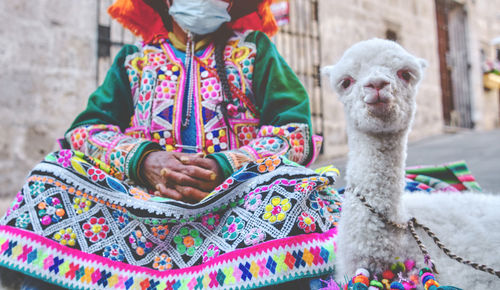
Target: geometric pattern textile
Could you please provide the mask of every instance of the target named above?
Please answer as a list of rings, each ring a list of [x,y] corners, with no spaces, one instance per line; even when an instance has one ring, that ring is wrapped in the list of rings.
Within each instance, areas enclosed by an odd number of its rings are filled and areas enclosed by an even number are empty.
[[[50,154],[32,170],[25,184],[6,214],[0,221],[0,265],[64,287],[102,289],[116,288],[129,289],[151,289],[254,288],[332,272],[335,249],[336,224],[340,213],[340,200],[331,188],[335,180],[334,174],[320,175],[282,157],[273,156],[247,164],[228,178],[203,200],[194,205],[152,195],[143,189],[115,178],[109,167],[76,151],[64,150]]]

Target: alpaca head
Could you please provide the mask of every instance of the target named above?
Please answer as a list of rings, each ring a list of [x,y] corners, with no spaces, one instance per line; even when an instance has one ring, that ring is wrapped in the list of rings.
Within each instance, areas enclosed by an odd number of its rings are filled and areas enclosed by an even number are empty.
[[[346,51],[338,63],[324,68],[323,72],[329,75],[331,84],[344,106],[347,122],[356,129],[364,132],[375,133],[385,133],[398,132],[408,129],[411,124],[416,108],[415,96],[417,92],[417,87],[422,76],[423,70],[426,66],[426,61],[413,56],[395,42],[381,39],[372,39],[357,43]]]

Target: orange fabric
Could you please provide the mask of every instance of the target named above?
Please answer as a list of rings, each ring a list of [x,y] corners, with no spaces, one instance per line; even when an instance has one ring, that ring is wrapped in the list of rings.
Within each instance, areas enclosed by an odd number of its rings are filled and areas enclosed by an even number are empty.
[[[140,37],[147,43],[153,43],[160,39],[168,37],[168,32],[164,26],[161,18],[159,14],[142,0],[117,0],[107,9],[110,16],[116,20],[135,35]],[[270,8],[272,0],[261,0],[256,11],[240,18],[228,25],[235,30],[258,30],[272,36],[278,31],[278,27]],[[248,0],[238,0],[241,1],[250,1]]]
[[[231,23],[230,27],[235,30],[258,30],[266,33],[270,38],[278,32],[278,26],[273,14],[272,13],[270,7],[272,0],[262,0],[258,6],[258,10],[239,19]],[[247,0],[241,0],[244,1],[249,1]]]
[[[164,26],[160,15],[152,8],[141,0],[117,0],[108,8],[108,12],[112,18],[116,20],[127,29],[131,31],[135,35],[140,37],[147,43],[151,43],[160,38],[167,38],[168,32]]]

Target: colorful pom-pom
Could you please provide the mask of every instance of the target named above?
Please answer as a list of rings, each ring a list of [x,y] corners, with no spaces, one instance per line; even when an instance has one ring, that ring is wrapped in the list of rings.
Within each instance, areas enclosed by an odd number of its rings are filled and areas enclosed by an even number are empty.
[[[382,277],[385,279],[392,280],[394,278],[394,274],[391,270],[387,270],[382,273]]]
[[[405,290],[405,289],[402,283],[398,282],[399,281],[395,281],[390,284],[390,289],[393,290],[391,289],[400,290]]]
[[[372,280],[371,282],[370,280],[370,287],[375,287],[377,289],[383,289],[384,287],[384,286],[381,282],[376,280]]]
[[[367,286],[361,283],[357,283],[353,285],[352,289],[355,290],[367,290],[368,288]]]
[[[356,270],[355,275],[356,276],[362,275],[368,277],[370,277],[370,274],[368,270],[363,268],[360,268]]]
[[[407,271],[411,271],[415,266],[416,262],[414,260],[410,259],[409,259],[404,262],[406,263],[404,263],[407,270]]]
[[[425,273],[432,273],[432,272],[429,268],[425,267],[426,268],[422,268],[419,273],[419,276],[421,276]]]
[[[353,282],[354,284],[359,283],[361,283],[367,286],[369,286],[369,278],[363,275],[359,275],[353,278]]]
[[[390,281],[387,279],[383,279],[381,280],[382,284],[387,288],[385,289],[390,289]]]
[[[393,273],[398,273],[407,271],[405,265],[401,262],[397,262],[393,264],[392,264],[390,268]]]

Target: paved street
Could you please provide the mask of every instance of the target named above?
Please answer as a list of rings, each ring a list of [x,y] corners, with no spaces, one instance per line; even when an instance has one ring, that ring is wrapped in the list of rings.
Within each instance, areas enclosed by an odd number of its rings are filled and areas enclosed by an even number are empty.
[[[461,160],[465,160],[468,165],[470,170],[485,192],[496,192],[500,195],[500,129],[490,131],[470,131],[466,130],[455,133],[448,133],[415,142],[409,144],[408,153],[407,166],[422,165],[434,165]],[[345,182],[343,179],[343,174],[345,170],[346,157],[335,158],[329,162],[322,160],[317,164],[313,165],[313,167],[332,163],[340,169],[342,175],[337,184],[339,188],[345,186]]]

